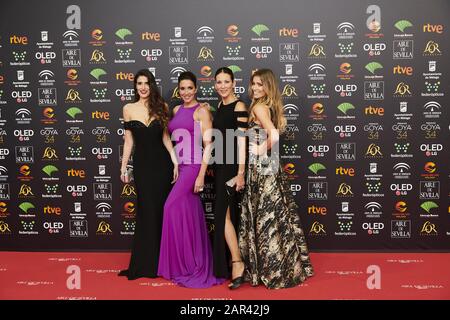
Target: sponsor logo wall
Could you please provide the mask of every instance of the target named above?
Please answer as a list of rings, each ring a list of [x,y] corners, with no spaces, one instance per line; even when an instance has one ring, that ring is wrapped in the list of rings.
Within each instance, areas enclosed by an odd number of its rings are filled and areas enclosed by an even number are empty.
[[[133,75],[138,69],[147,68],[155,75],[159,89],[171,107],[178,105],[177,76],[188,69],[198,76],[198,100],[217,106],[218,98],[214,90],[214,72],[218,67],[228,66],[235,72],[236,94],[249,105],[248,88],[251,72],[259,68],[271,68],[278,75],[288,126],[280,144],[280,158],[292,192],[299,206],[304,230],[311,250],[423,250],[448,251],[450,247],[449,130],[449,8],[446,0],[433,0],[425,9],[419,1],[375,2],[317,0],[313,6],[307,2],[282,0],[283,5],[255,3],[251,8],[242,2],[212,3],[202,0],[202,6],[180,2],[162,3],[106,1],[72,3],[49,0],[34,4],[16,1],[0,12],[4,26],[0,30],[0,250],[128,250],[135,229],[136,193],[134,184],[123,184],[118,177],[123,148],[122,106],[134,99]],[[214,231],[214,171],[209,168],[202,198],[210,232]]]

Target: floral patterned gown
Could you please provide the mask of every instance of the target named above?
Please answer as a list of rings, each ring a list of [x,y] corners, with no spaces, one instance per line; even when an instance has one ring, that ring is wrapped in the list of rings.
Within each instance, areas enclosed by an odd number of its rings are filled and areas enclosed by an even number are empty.
[[[239,245],[246,268],[244,279],[254,286],[262,283],[270,289],[286,288],[296,286],[314,274],[303,230],[300,220],[297,206],[288,187],[285,175],[282,171],[279,161],[279,157],[274,151],[271,155],[257,156],[249,152],[246,185],[242,201],[241,223],[239,229]],[[262,142],[262,128],[254,122],[249,122],[249,142],[258,144]]]

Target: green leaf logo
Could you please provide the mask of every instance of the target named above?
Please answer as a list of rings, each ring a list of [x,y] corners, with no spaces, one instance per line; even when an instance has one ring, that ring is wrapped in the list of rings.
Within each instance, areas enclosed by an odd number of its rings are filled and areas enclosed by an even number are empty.
[[[242,71],[242,70],[239,66],[235,65],[231,65],[227,67],[234,73]]]
[[[104,71],[104,70],[100,68],[95,68],[97,69],[93,69],[90,73],[92,77],[93,76],[96,80],[99,80],[100,76],[108,74]]]
[[[251,30],[254,32],[259,36],[261,36],[261,33],[269,30],[269,29],[266,25],[262,24],[258,24],[254,26]]]
[[[315,174],[317,175],[320,170],[325,170],[326,168],[325,166],[320,163],[314,163],[312,164],[307,168]]]
[[[76,116],[76,115],[84,113],[78,108],[76,107],[72,107],[70,108],[66,111],[67,114],[74,119]]]
[[[430,210],[434,208],[438,208],[438,206],[435,202],[431,201],[427,201],[421,204],[421,208],[427,212],[428,213],[430,213]]]
[[[342,103],[336,108],[339,110],[344,114],[347,114],[348,110],[355,109],[355,107],[350,103]]]
[[[60,171],[58,169],[58,168],[52,165],[48,165],[46,166],[41,170],[45,173],[50,177],[51,177],[52,173]]]
[[[115,34],[121,39],[124,40],[125,37],[129,35],[132,35],[132,32],[129,30],[125,28],[123,28],[118,30],[117,30]]]
[[[30,209],[34,209],[35,207],[32,203],[28,202],[24,202],[20,204],[19,207],[23,212],[28,213],[29,208]]]
[[[367,70],[373,74],[374,74],[377,69],[380,69],[384,67],[379,63],[377,62],[370,62],[372,63],[368,63],[365,67]]]
[[[394,26],[403,33],[404,31],[407,27],[411,27],[413,26],[412,23],[407,20],[401,20],[397,22],[396,22]]]

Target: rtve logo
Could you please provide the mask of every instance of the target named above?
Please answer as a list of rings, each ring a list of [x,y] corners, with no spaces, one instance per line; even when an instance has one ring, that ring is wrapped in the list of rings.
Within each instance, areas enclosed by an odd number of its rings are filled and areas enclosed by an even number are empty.
[[[403,67],[399,65],[393,67],[393,74],[397,74],[402,75],[402,74],[410,76],[413,75],[413,67],[407,66]]]
[[[18,36],[14,35],[10,37],[10,44],[18,44],[27,45],[28,43],[28,38],[25,36]]]
[[[384,108],[382,107],[377,107],[369,106],[365,108],[365,114],[368,115],[374,115],[383,116],[384,114]]]
[[[423,25],[423,32],[434,33],[442,34],[443,32],[444,26],[442,25],[433,25],[428,23]]]
[[[59,207],[53,207],[48,205],[43,208],[44,215],[45,214],[50,214],[61,215],[62,209]]]
[[[336,175],[351,176],[351,177],[355,176],[355,172],[354,168],[345,168],[341,166],[341,167],[336,168]]]
[[[156,33],[149,32],[145,32],[141,34],[141,39],[143,40],[147,40],[159,42],[160,40],[160,33],[154,32]]]
[[[67,176],[70,177],[74,177],[85,178],[86,176],[85,171],[83,170],[72,169],[74,168],[67,170]]]
[[[325,207],[318,207],[314,205],[310,207],[308,207],[308,214],[315,214],[326,215],[327,213],[327,208]]]
[[[279,36],[282,37],[290,37],[297,38],[299,34],[299,30],[296,28],[287,28],[285,27],[279,30]]]
[[[120,73],[116,73],[116,80],[124,80],[133,81],[134,79],[134,75],[133,73],[129,73],[119,72]]]
[[[95,111],[93,112],[92,113],[92,119],[99,119],[108,120],[110,119],[110,115],[109,112]]]

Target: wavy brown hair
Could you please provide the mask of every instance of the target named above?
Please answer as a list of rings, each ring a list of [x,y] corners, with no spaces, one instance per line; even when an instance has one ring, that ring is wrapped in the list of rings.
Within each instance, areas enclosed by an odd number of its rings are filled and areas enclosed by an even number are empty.
[[[283,104],[277,80],[272,70],[268,69],[259,69],[253,73],[250,82],[249,95],[252,100],[251,104],[249,108],[249,114],[252,118],[252,109],[256,104],[260,104],[267,105],[270,109],[271,120],[275,127],[275,128],[279,130],[280,134],[283,133],[286,126],[286,119],[284,115]],[[255,76],[257,76],[261,79],[263,86],[264,90],[266,94],[263,98],[255,99],[253,96],[252,83]],[[253,119],[249,118],[249,122]]]
[[[149,119],[155,117],[160,123],[164,130],[167,128],[169,119],[169,112],[168,107],[161,95],[157,86],[155,78],[153,74],[147,69],[140,69],[134,77],[135,102],[139,101],[140,97],[136,87],[138,77],[143,76],[147,78],[150,88],[150,92],[148,102],[146,106],[148,109]]]

